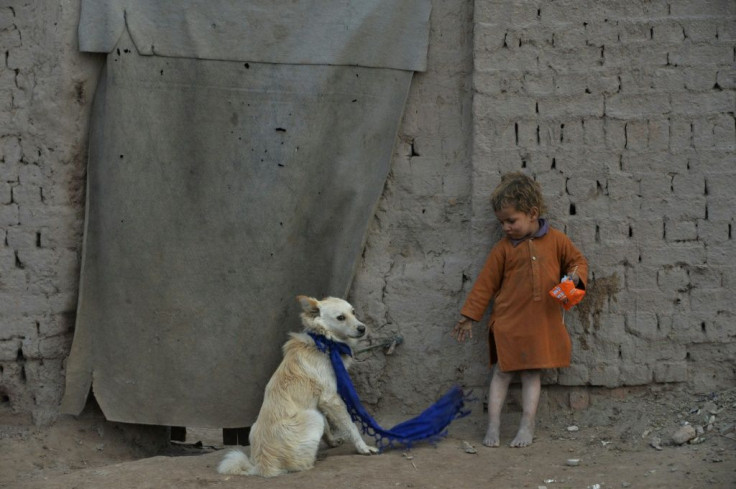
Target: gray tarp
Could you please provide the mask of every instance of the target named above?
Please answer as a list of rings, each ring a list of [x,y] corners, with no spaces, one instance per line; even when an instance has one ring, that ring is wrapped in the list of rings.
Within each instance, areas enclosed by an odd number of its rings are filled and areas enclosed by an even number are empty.
[[[83,0],[79,42],[83,50],[110,52],[96,94],[91,124],[86,228],[77,320],[62,409],[71,414],[82,412],[90,387],[108,419],[131,423],[232,428],[251,425],[257,414],[265,385],[281,357],[280,348],[288,332],[300,329],[296,294],[345,296],[362,249],[365,231],[383,187],[413,70],[424,69],[428,34],[429,0],[353,0],[312,2],[274,1],[107,2]]]

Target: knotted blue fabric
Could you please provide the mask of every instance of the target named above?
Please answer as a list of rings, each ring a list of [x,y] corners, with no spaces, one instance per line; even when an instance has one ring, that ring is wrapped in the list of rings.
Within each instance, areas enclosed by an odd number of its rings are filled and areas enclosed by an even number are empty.
[[[364,434],[375,438],[377,447],[382,451],[388,447],[395,447],[397,443],[409,447],[414,443],[420,441],[435,441],[447,435],[446,427],[454,420],[468,415],[470,411],[464,408],[465,396],[460,386],[454,386],[436,402],[416,417],[398,424],[388,430],[381,427],[363,407],[340,355],[352,356],[352,350],[349,345],[331,340],[326,337],[309,332],[309,335],[314,341],[319,350],[328,354],[336,376],[338,393],[344,402],[354,422],[359,423]]]

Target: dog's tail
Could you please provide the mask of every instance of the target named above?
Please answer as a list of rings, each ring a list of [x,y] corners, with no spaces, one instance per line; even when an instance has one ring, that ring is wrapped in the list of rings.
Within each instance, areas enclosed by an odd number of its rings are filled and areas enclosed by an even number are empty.
[[[255,468],[247,456],[241,450],[230,450],[225,456],[218,466],[217,470],[219,474],[232,475],[253,475],[256,473]]]

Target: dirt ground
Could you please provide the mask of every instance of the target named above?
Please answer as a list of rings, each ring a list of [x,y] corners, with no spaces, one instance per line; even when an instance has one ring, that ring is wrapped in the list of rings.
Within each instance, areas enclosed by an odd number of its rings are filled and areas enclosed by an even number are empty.
[[[435,445],[422,443],[410,450],[390,450],[377,456],[359,456],[346,446],[322,451],[314,469],[270,479],[217,475],[215,468],[223,454],[220,431],[188,429],[186,443],[164,443],[152,457],[152,444],[129,426],[107,422],[97,409],[88,409],[79,417],[63,416],[54,425],[42,429],[2,422],[12,419],[0,413],[0,488],[27,489],[145,488],[168,489],[259,487],[276,489],[296,487],[374,488],[470,488],[474,487],[551,489],[668,488],[736,488],[736,389],[697,395],[680,388],[647,388],[576,394],[574,408],[542,408],[534,444],[527,448],[486,448],[480,443],[485,430],[485,414],[480,400],[469,404],[474,413],[451,424],[447,437]],[[502,442],[511,441],[519,418],[518,403],[511,399],[503,419]],[[698,430],[696,438],[677,446],[671,436],[686,423]],[[375,416],[386,427],[406,417]],[[569,465],[568,459],[578,459],[578,465]]]

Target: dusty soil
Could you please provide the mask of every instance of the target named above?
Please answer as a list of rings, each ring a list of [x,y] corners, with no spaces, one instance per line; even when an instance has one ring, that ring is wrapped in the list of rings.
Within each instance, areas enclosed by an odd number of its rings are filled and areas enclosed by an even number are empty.
[[[480,444],[485,430],[485,415],[480,401],[471,404],[474,413],[452,424],[447,437],[436,445],[422,444],[410,450],[392,450],[376,456],[359,456],[346,446],[322,451],[314,469],[271,479],[218,475],[214,469],[223,454],[220,431],[187,429],[187,443],[165,443],[158,448],[132,427],[108,422],[93,408],[77,417],[64,417],[45,429],[1,423],[9,417],[0,415],[0,488],[77,488],[143,488],[260,487],[277,489],[294,487],[385,488],[469,488],[474,487],[551,489],[580,488],[736,488],[736,388],[697,396],[682,389],[647,389],[633,390],[621,389],[604,393],[578,393],[573,404],[577,409],[564,408],[542,409],[534,444],[527,448],[486,448]],[[520,412],[512,399],[504,417],[503,442],[509,442],[514,433]],[[698,437],[679,446],[672,441],[672,434],[687,422],[699,431]],[[376,416],[385,427],[406,417]],[[568,465],[568,459],[580,459],[577,466]]]

